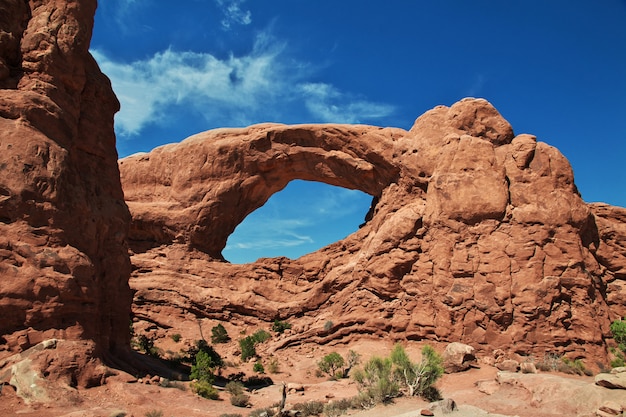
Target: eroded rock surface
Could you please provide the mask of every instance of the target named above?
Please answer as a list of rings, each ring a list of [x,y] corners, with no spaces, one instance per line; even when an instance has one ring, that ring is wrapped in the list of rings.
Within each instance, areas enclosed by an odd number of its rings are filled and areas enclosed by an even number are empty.
[[[605,338],[610,335],[609,322],[626,312],[623,286],[626,264],[625,210],[604,205],[587,205],[577,192],[570,163],[556,149],[527,134],[515,135],[509,123],[484,99],[466,99],[449,107],[439,106],[418,118],[411,130],[345,125],[258,125],[243,129],[219,129],[199,134],[180,142],[120,160],[123,189],[132,214],[131,239],[136,316],[170,327],[189,316],[246,322],[286,319],[295,324],[292,335],[276,344],[277,348],[307,339],[322,343],[368,335],[414,340],[428,339],[468,343],[480,351],[500,348],[510,352],[541,355],[549,352],[602,361],[606,358]],[[363,191],[377,200],[372,218],[359,230],[343,240],[298,259],[261,259],[245,266],[223,263],[221,253],[228,237],[242,220],[293,179],[313,180]],[[330,330],[323,329],[329,320],[334,324]]]
[[[70,385],[91,385],[94,378],[84,376],[85,366],[98,358],[128,352],[129,337],[128,326],[131,296],[127,281],[130,267],[125,240],[130,217],[121,190],[112,117],[119,107],[108,80],[101,72],[88,50],[96,5],[95,0],[69,2],[4,0],[0,5],[0,360],[19,353],[47,339],[56,338],[61,340],[51,355],[49,350],[35,351],[29,361],[45,361],[49,379],[66,379]]]

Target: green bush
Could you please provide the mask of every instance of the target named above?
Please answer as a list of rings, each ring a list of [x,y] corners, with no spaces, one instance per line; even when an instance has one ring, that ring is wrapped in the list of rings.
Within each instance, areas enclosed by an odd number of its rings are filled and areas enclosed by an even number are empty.
[[[324,330],[327,332],[329,332],[333,327],[333,322],[329,320],[325,322],[324,326]]]
[[[211,334],[212,332],[211,340],[213,344],[225,343],[229,342],[231,339],[228,334],[226,330],[222,324],[219,324],[211,328]]]
[[[193,364],[191,368],[190,379],[196,379],[199,381],[203,381],[212,384],[214,380],[214,370],[217,366],[213,361],[210,355],[204,351],[201,351],[196,354],[194,366]]]
[[[618,344],[618,348],[611,350],[615,357],[611,362],[611,367],[620,367],[626,365],[626,319],[618,319],[611,323],[610,327],[614,340]]]
[[[439,391],[432,385],[443,375],[443,359],[431,346],[425,346],[422,350],[422,360],[418,363],[412,362],[401,345],[397,344],[388,358],[373,357],[361,368],[354,371],[351,375],[358,385],[360,393],[355,402],[359,408],[368,408],[379,403],[385,403],[399,395],[401,387],[405,388],[409,396],[419,395],[428,400],[440,399]]]
[[[152,410],[145,413],[145,417],[163,417],[163,411],[159,410]]]
[[[176,333],[176,334],[171,335],[172,340],[177,343],[180,341],[182,336],[180,334]]]
[[[252,335],[252,339],[253,339],[255,343],[262,343],[270,339],[271,338],[271,334],[263,329],[259,329]]]
[[[285,330],[290,329],[292,328],[291,324],[285,321],[275,320],[273,324],[272,325],[272,330],[278,334],[282,334]]]
[[[250,358],[257,356],[256,349],[255,345],[259,343],[263,343],[271,337],[270,333],[264,330],[260,329],[252,335],[239,340],[242,361],[245,361]]]
[[[147,337],[147,336],[143,334],[138,336],[131,341],[131,345],[140,351],[148,355],[159,358],[162,352],[153,344],[155,339],[151,337]]]
[[[331,352],[323,357],[322,360],[318,363],[318,367],[320,371],[328,375],[332,378],[336,378],[339,373],[339,371],[345,364],[343,357],[336,352]],[[340,377],[344,374],[341,372]]]
[[[248,336],[239,340],[239,343],[241,351],[241,357],[242,361],[245,361],[256,356],[255,340],[252,336]]]
[[[374,356],[366,363],[362,369],[355,370],[352,375],[359,387],[359,392],[358,400],[360,408],[369,408],[378,403],[386,403],[399,395],[400,389],[398,382],[393,377],[392,369],[393,365],[391,359]]]
[[[216,388],[213,387],[211,383],[203,380],[199,380],[190,384],[192,392],[204,398],[215,400],[219,400],[219,394]]]
[[[390,356],[391,361],[394,365],[394,376],[401,384],[407,388],[409,397],[416,395],[425,397],[428,392],[430,397],[434,394],[430,388],[443,374],[444,370],[442,357],[431,347],[427,345],[422,348],[422,360],[418,363],[412,363],[401,344],[396,344]]]
[[[259,373],[263,374],[265,372],[263,364],[259,361],[257,361],[253,366],[253,371]]]

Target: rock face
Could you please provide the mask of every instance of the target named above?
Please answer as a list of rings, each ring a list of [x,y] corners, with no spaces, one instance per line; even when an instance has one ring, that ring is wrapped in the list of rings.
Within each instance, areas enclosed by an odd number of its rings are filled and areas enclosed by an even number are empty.
[[[623,285],[626,274],[626,210],[604,205],[586,205],[577,191],[569,162],[555,149],[527,134],[515,135],[509,123],[484,99],[465,99],[449,107],[439,106],[418,118],[411,130],[345,125],[258,125],[243,129],[220,129],[198,134],[182,142],[120,160],[122,184],[132,216],[131,241],[136,315],[170,327],[186,315],[245,322],[281,319],[294,323],[294,332],[276,348],[306,339],[322,343],[366,334],[413,340],[459,341],[476,347],[478,351],[499,348],[512,352],[541,355],[550,352],[604,361],[610,321],[626,313]],[[375,198],[371,219],[359,230],[343,240],[298,259],[264,259],[242,266],[223,262],[221,252],[237,224],[293,179],[313,180],[366,192]],[[334,323],[331,331],[323,329],[327,320]]]
[[[51,377],[67,378],[74,385],[91,385],[98,376],[89,376],[81,370],[95,358],[128,352],[129,337],[128,326],[131,296],[127,281],[131,269],[125,241],[130,218],[121,190],[112,117],[119,107],[108,80],[101,72],[88,50],[96,5],[96,0],[71,2],[6,0],[0,4],[0,318],[0,360],[51,338],[59,338],[55,353],[45,364]],[[72,353],[62,353],[65,341],[70,342]]]

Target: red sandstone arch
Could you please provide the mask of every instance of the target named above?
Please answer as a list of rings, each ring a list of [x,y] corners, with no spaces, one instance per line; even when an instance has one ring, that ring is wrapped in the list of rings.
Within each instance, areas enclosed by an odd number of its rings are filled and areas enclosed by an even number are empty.
[[[230,235],[246,216],[261,206],[275,193],[281,190],[291,181],[297,179],[315,181],[350,189],[356,189],[378,197],[386,187],[399,178],[400,169],[392,157],[393,141],[406,132],[398,129],[385,129],[368,126],[336,125],[306,125],[292,126],[265,124],[242,129],[221,129],[196,135],[178,144],[163,146],[146,155],[135,155],[120,161],[122,180],[127,184],[125,191],[127,202],[134,212],[130,239],[159,244],[184,241],[218,259]],[[164,206],[165,212],[153,210],[155,205]]]

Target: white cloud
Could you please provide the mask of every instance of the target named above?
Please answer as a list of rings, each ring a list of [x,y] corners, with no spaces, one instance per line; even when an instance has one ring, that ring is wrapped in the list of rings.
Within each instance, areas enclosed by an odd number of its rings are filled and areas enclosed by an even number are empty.
[[[300,89],[306,99],[306,105],[309,111],[320,119],[325,122],[344,123],[360,123],[366,119],[373,119],[382,118],[390,115],[394,110],[393,106],[385,104],[376,103],[343,94],[333,86],[325,83],[308,83],[300,85]]]
[[[216,0],[217,4],[225,16],[221,22],[224,29],[230,29],[233,24],[248,25],[252,22],[252,16],[250,10],[242,10],[242,5],[246,0]]]
[[[137,135],[145,125],[155,122],[165,115],[172,106],[180,106],[198,111],[212,107],[225,111],[231,110],[253,114],[263,100],[271,98],[274,94],[274,88],[279,83],[276,58],[279,51],[275,45],[273,50],[254,50],[249,56],[228,58],[223,61],[208,53],[186,52],[174,51],[170,49],[156,54],[148,59],[129,63],[118,63],[99,51],[95,50],[91,51],[104,73],[108,75],[122,107],[116,118],[116,130],[123,136]],[[239,120],[245,124],[248,120]]]
[[[251,215],[252,219],[246,219],[247,221],[239,225],[236,234],[231,235],[224,252],[240,249],[258,250],[294,247],[314,243],[314,240],[309,236],[298,231],[311,227],[312,223],[306,219],[292,219],[275,217],[266,213],[255,212]]]
[[[175,119],[177,111],[204,117],[209,127],[228,126],[243,126],[264,121],[293,122],[323,122],[356,123],[388,116],[394,111],[393,106],[373,102],[342,92],[331,84],[306,82],[305,78],[311,75],[311,66],[301,62],[295,62],[284,55],[285,46],[266,33],[261,33],[256,39],[251,52],[243,56],[231,56],[221,59],[207,52],[177,51],[170,48],[145,59],[127,63],[118,61],[98,49],[91,51],[103,71],[111,80],[113,88],[121,104],[121,110],[116,116],[116,131],[119,136],[128,138],[137,135],[148,125]]]

